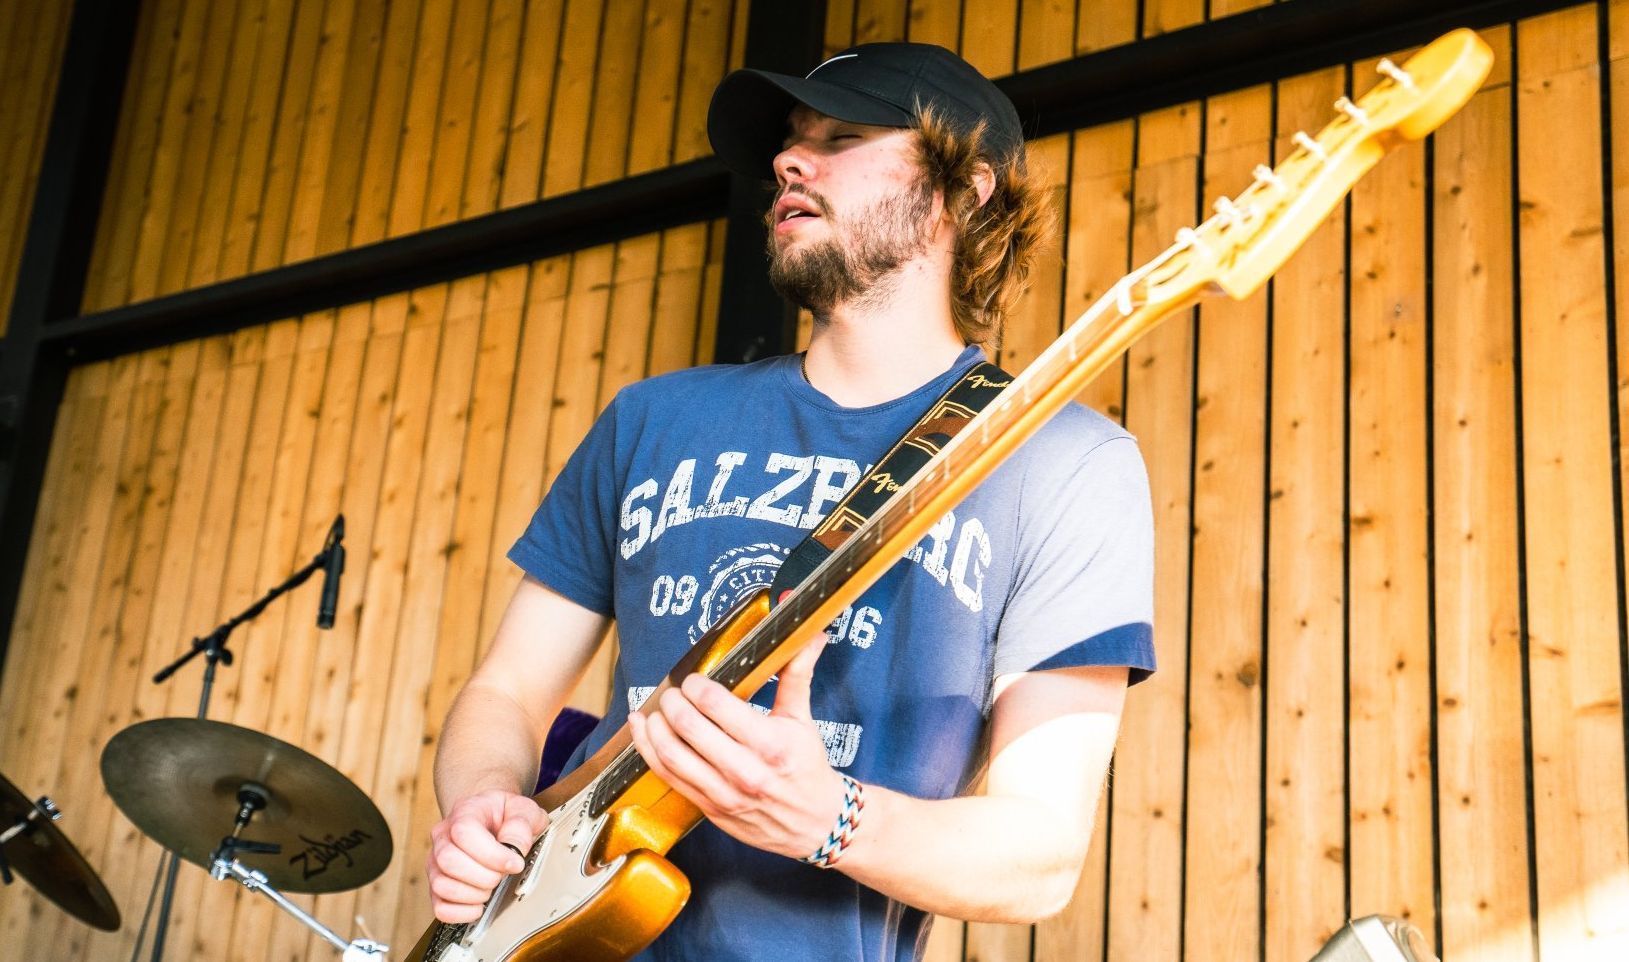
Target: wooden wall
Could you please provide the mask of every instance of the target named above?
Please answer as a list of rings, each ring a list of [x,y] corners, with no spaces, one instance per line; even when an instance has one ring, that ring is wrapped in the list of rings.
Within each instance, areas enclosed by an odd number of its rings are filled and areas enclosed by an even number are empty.
[[[201,664],[158,687],[148,677],[183,650],[187,639],[230,617],[315,554],[336,511],[346,514],[348,556],[341,615],[331,633],[314,629],[315,587],[281,600],[233,638],[238,661],[221,672],[210,717],[268,732],[328,759],[368,792],[392,826],[398,851],[385,876],[361,890],[315,899],[316,916],[347,934],[358,911],[381,937],[409,946],[428,918],[422,871],[427,829],[438,817],[428,774],[440,719],[491,633],[519,575],[502,556],[599,408],[630,380],[710,360],[719,276],[720,225],[693,225],[524,266],[77,368],[67,391],[0,704],[0,753],[7,778],[62,801],[65,830],[100,872],[126,917],[121,933],[93,933],[19,886],[8,890],[0,914],[0,941],[28,959],[128,959],[158,854],[101,791],[97,760],[109,736],[139,719],[195,713]],[[333,953],[260,899],[187,866],[181,872],[170,957],[219,959],[327,958]],[[600,709],[610,682],[604,658],[581,696],[583,707]]]
[[[4,335],[14,294],[18,266],[30,212],[64,48],[71,5],[50,0],[13,0],[0,6],[0,130],[7,134],[0,146],[0,336]]]
[[[1150,334],[1086,399],[1123,419],[1141,439],[1154,489],[1158,551],[1156,630],[1161,672],[1132,694],[1098,837],[1074,903],[1059,919],[1036,926],[939,925],[931,943],[935,962],[1075,962],[1099,959],[1308,959],[1344,918],[1380,912],[1410,917],[1450,961],[1629,958],[1629,824],[1625,780],[1622,389],[1625,243],[1609,229],[1629,214],[1629,154],[1610,138],[1629,127],[1629,2],[1581,6],[1486,33],[1499,58],[1489,85],[1438,136],[1386,159],[1264,292],[1242,303],[1212,301]],[[1321,127],[1340,93],[1373,84],[1373,64],[1361,62],[1032,143],[1031,160],[1049,176],[1064,235],[1008,334],[1001,361],[1020,368],[1128,267],[1153,255],[1219,195],[1239,192],[1255,164],[1289,152],[1294,131]],[[1069,11],[1023,3],[1020,29],[968,30],[971,2],[962,12],[962,51],[988,70],[1023,65],[1031,9],[1059,14],[1034,43],[1068,37]],[[856,33],[921,36],[928,17],[885,18],[863,3]],[[1169,26],[1198,19],[1201,4],[1147,4]]]
[[[938,925],[929,948],[933,962],[1307,959],[1343,918],[1381,911],[1413,918],[1450,961],[1629,958],[1629,810],[1625,782],[1624,347],[1629,155],[1612,135],[1629,127],[1629,0],[1605,0],[1485,33],[1499,55],[1491,82],[1438,136],[1390,156],[1270,286],[1245,303],[1212,301],[1154,332],[1085,398],[1125,421],[1143,442],[1158,510],[1157,638],[1163,670],[1133,694],[1097,839],[1072,906],[1038,926]],[[161,689],[142,680],[183,645],[314,553],[335,510],[348,515],[347,610],[335,633],[315,633],[308,589],[243,632],[211,714],[294,741],[337,765],[373,795],[395,830],[399,855],[379,882],[313,903],[318,917],[345,933],[360,910],[376,934],[406,946],[428,916],[420,867],[434,803],[424,777],[440,715],[478,653],[515,577],[500,553],[615,385],[708,357],[717,296],[720,225],[698,226],[78,369],[63,407],[0,698],[0,768],[27,792],[51,791],[127,916],[125,933],[95,935],[19,887],[0,893],[0,941],[36,958],[126,959],[156,855],[102,794],[94,762],[108,736],[138,718],[193,713],[197,670]],[[655,56],[658,34],[738,56],[741,17],[710,5],[567,0],[332,4],[158,0],[143,23],[109,208],[87,306],[110,306],[466,216],[704,151],[694,106],[713,82]],[[1032,143],[1031,158],[1049,182],[1062,229],[1001,349],[1003,364],[1020,367],[1132,264],[1146,258],[1329,113],[1336,95],[1370,85],[1373,64],[1361,62]],[[827,45],[905,37],[946,43],[995,76],[1238,11],[1251,1],[830,0]],[[239,959],[331,957],[289,920],[185,867],[171,956]],[[653,145],[632,134],[626,91],[660,79],[675,119]],[[578,703],[604,704],[604,663]]]
[[[712,89],[742,52],[745,0],[563,0],[150,0],[143,11],[84,302],[86,311],[113,307],[322,255],[591,186],[706,154],[705,113]]]

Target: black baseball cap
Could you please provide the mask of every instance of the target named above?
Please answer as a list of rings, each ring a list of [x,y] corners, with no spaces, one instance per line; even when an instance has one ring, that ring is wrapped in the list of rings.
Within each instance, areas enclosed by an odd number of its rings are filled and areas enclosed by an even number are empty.
[[[998,164],[1023,162],[1023,132],[1016,108],[1004,93],[963,59],[941,46],[922,43],[872,43],[851,47],[826,60],[802,77],[752,69],[734,70],[715,89],[708,114],[708,135],[715,152],[734,171],[758,179],[772,179],[772,159],[781,150],[787,131],[787,116],[799,103],[842,121],[892,127],[915,127],[915,105],[931,106],[959,132],[967,134],[984,121],[983,145]]]

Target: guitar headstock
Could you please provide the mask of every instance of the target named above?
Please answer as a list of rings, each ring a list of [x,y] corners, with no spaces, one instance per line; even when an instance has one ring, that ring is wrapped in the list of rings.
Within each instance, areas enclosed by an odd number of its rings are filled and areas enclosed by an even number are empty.
[[[1265,282],[1316,229],[1362,175],[1386,153],[1403,142],[1422,139],[1450,118],[1477,91],[1492,65],[1492,51],[1475,32],[1463,28],[1449,32],[1414,54],[1400,67],[1383,60],[1377,68],[1383,79],[1355,103],[1342,96],[1335,104],[1335,116],[1315,137],[1299,131],[1292,139],[1298,148],[1272,169],[1258,166],[1254,182],[1235,199],[1221,198],[1215,203],[1216,214],[1194,229],[1182,231],[1168,261],[1146,278],[1151,289],[1167,286],[1188,291],[1211,283],[1233,298],[1244,299]],[[1149,300],[1161,299],[1153,289]]]

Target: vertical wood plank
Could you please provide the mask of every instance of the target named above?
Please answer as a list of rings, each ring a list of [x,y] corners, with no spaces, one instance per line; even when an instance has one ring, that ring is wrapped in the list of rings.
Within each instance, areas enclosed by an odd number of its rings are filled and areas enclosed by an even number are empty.
[[[1130,267],[1130,228],[1132,212],[1133,150],[1136,134],[1135,120],[1128,120],[1074,133],[1067,238],[1067,268],[1064,303],[1065,324],[1073,323],[1110,290]],[[1122,358],[1092,382],[1077,400],[1118,420],[1123,419],[1122,392],[1125,365]]]
[[[200,258],[218,256],[219,262],[211,277],[239,277],[249,271],[263,210],[264,190],[268,177],[267,164],[274,138],[279,102],[294,20],[296,0],[268,0],[253,60],[251,94],[238,153],[237,168],[229,199],[222,198],[228,208],[224,240],[217,255],[210,251],[200,251]]]
[[[251,572],[260,530],[254,519],[264,511],[264,500],[249,500],[256,515],[245,517],[240,526],[237,516],[256,405],[260,395],[260,372],[269,329],[259,326],[231,335],[220,359],[206,351],[200,379],[224,378],[224,388],[217,439],[207,472],[207,485],[190,577],[186,589],[187,605],[182,621],[186,637],[196,637],[240,611],[251,600],[226,593],[225,573],[234,570]],[[237,897],[232,890],[212,880],[197,866],[183,865],[178,870],[176,893],[166,941],[167,951],[188,952],[199,958],[224,957]],[[197,712],[203,666],[195,662],[164,683],[167,716],[188,718]],[[209,716],[218,720],[229,717],[230,709],[218,689]],[[231,667],[220,670],[223,686],[235,672]],[[228,611],[227,606],[238,599],[245,603]],[[150,875],[137,877],[150,885]]]
[[[1344,629],[1343,430],[1344,394],[1344,215],[1338,211],[1313,234],[1273,280],[1269,496],[1269,582],[1266,678],[1267,748],[1265,962],[1302,960],[1316,951],[1345,919],[1345,768],[1343,754]],[[1344,70],[1336,67],[1280,83],[1277,126],[1279,157],[1294,149],[1288,139],[1295,130],[1319,128],[1344,84]]]
[[[1616,957],[1629,952],[1629,815],[1626,811],[1619,586],[1612,500],[1613,464],[1609,413],[1603,227],[1597,8],[1582,6],[1523,21],[1518,25],[1516,65],[1520,220],[1520,381],[1533,792],[1540,952],[1545,957]]]
[[[247,468],[267,475],[261,518],[252,523],[262,525],[251,576],[239,582],[249,604],[298,567],[300,520],[313,457],[313,441],[326,364],[326,350],[332,336],[332,315],[325,313],[283,323],[268,340],[263,362],[261,400],[273,403],[257,404],[255,430],[267,439],[251,448]],[[303,660],[301,651],[285,643],[288,627],[295,617],[292,600],[272,605],[242,629],[228,693],[232,723],[279,737],[269,729],[280,676]],[[264,899],[237,899],[228,955],[247,960],[264,956],[282,920],[280,911]],[[314,600],[307,596],[300,608],[309,618]]]
[[[704,275],[707,252],[707,226],[699,223],[664,231],[661,238],[660,268],[651,319],[650,349],[644,375],[652,376],[696,365],[696,335],[703,298]]]
[[[379,0],[360,0],[356,4],[345,61],[341,95],[336,111],[334,127],[344,135],[331,149],[316,231],[315,248],[318,253],[334,252],[345,247],[354,229],[368,136],[375,103],[383,94],[383,82],[387,74],[384,58],[389,20],[397,5]]]
[[[469,178],[468,164],[472,137],[472,121],[477,105],[490,0],[459,0],[454,11],[433,148],[423,226],[430,227],[440,226],[458,219]]]
[[[394,0],[389,4],[380,63],[375,81],[349,243],[357,247],[389,236],[393,189],[414,70],[416,46],[423,0]]]
[[[522,532],[542,496],[546,441],[553,400],[572,257],[564,255],[531,265],[502,465],[499,480],[492,546],[487,567],[494,573],[484,593],[477,641],[483,653],[496,631],[499,620],[520,578],[518,569],[506,559],[507,551]]]
[[[541,197],[550,197],[578,189],[582,186],[589,126],[603,5],[593,0],[568,0],[562,27],[547,150],[545,154]]]
[[[374,306],[374,335],[367,366],[378,372],[395,366],[398,375],[390,380],[389,397],[364,392],[363,416],[352,430],[363,443],[355,445],[361,481],[374,483],[373,509],[361,519],[366,527],[354,553],[367,555],[356,644],[336,754],[327,758],[378,804],[399,844],[405,828],[398,818],[401,783],[384,745],[386,725],[410,678],[408,665],[398,668],[398,640],[410,606],[423,603],[410,598],[413,565],[428,563],[415,554],[415,519],[423,478],[432,468],[425,454],[439,373],[443,327],[447,325],[449,293],[446,284],[380,299]],[[348,920],[360,911],[376,933],[391,932],[379,912],[393,913],[394,901],[386,902],[383,886],[368,893],[352,891],[319,896],[315,905],[330,918]],[[429,644],[412,649],[411,658],[428,659],[434,650]],[[374,372],[364,370],[365,387]],[[425,549],[433,556],[442,544]],[[420,731],[415,724],[411,737],[416,740]],[[374,343],[380,347],[375,365]]]
[[[185,275],[177,287],[199,286],[216,279],[227,228],[231,197],[243,142],[250,119],[248,111],[256,93],[252,85],[257,48],[268,13],[266,0],[241,0],[225,62],[236,68],[227,70],[212,120],[215,130],[206,164],[199,179],[199,201],[190,250],[185,252]],[[109,169],[118,171],[123,166],[116,159]]]
[[[68,382],[37,519],[29,569],[33,574],[23,586],[6,659],[6,672],[0,690],[0,742],[7,760],[6,776],[26,795],[34,798],[51,790],[45,771],[55,760],[50,739],[61,739],[68,708],[77,690],[75,646],[58,630],[67,611],[64,605],[74,583],[70,578],[84,550],[98,545],[101,533],[87,545],[81,535],[82,527],[95,515],[97,502],[92,499],[102,424],[107,407],[111,362],[101,362],[73,370]],[[44,897],[31,892],[18,892],[0,906],[0,938],[10,945],[24,945],[28,930],[43,914]],[[84,823],[77,820],[60,826],[72,837]]]
[[[1518,508],[1511,124],[1508,29],[1486,34],[1507,77],[1482,91],[1435,135],[1433,198],[1433,503],[1435,539],[1439,847],[1445,855],[1440,868],[1442,953],[1445,960],[1491,958],[1521,962],[1534,958],[1529,899],[1525,719],[1510,707],[1523,704]]]
[[[340,126],[342,112],[353,118],[355,113],[344,110],[345,101],[360,99],[345,86],[353,49],[352,30],[359,25],[366,31],[368,10],[354,3],[328,3],[324,12],[309,101],[304,120],[304,130],[293,167],[294,194],[291,203],[288,228],[277,263],[287,263],[310,258],[320,251],[322,219],[327,193],[337,170],[345,170],[345,158],[358,155],[345,147],[350,131]],[[341,146],[336,151],[336,136]]]
[[[1357,184],[1351,196],[1350,356],[1348,470],[1349,695],[1349,818],[1352,915],[1380,912],[1406,918],[1426,932],[1435,932],[1435,873],[1432,856],[1431,662],[1429,589],[1426,333],[1425,146],[1418,142],[1402,146]],[[1354,67],[1360,90],[1378,78],[1372,60]]]
[[[1075,28],[1076,9],[1073,0],[1019,0],[1018,68],[1021,70],[1068,59],[1074,54],[1073,39]]]
[[[309,562],[319,551],[336,514],[341,512],[369,324],[366,304],[304,318],[290,406],[298,420],[297,438],[310,450],[301,503],[283,514],[279,524],[291,553],[286,563],[291,568]],[[308,587],[286,605],[277,668],[265,725],[266,733],[310,750],[319,747],[310,735],[314,707],[326,700],[313,694],[344,686],[340,670],[350,657],[355,622],[343,602],[358,596],[355,564],[347,552],[348,579],[342,579],[334,630],[319,631],[314,624],[319,592]],[[311,936],[303,927],[276,921],[263,950],[267,958],[300,958]],[[339,932],[351,931],[350,919],[323,919]],[[302,894],[294,899],[305,911],[313,911],[313,898]],[[317,756],[331,760],[331,753]],[[348,525],[348,537],[356,530]]]
[[[567,301],[554,399],[545,452],[545,492],[553,483],[570,454],[583,439],[608,398],[599,396],[601,373],[607,354],[607,322],[615,264],[615,246],[607,245],[576,254],[574,258]],[[603,645],[567,703],[571,706],[595,714],[604,713],[608,692],[606,683],[610,652]]]
[[[470,421],[472,387],[481,335],[486,276],[455,281],[451,286],[422,453],[424,464],[413,505],[401,610],[395,639],[383,725],[378,740],[378,761],[371,794],[405,852],[414,853],[393,861],[377,881],[358,891],[357,909],[377,931],[394,933],[385,940],[393,944],[411,944],[428,921],[427,914],[399,919],[396,893],[410,858],[422,865],[424,842],[408,837],[432,671],[441,641],[436,635],[449,565],[460,468]]]
[[[681,88],[681,58],[684,48],[683,33],[686,25],[684,4],[675,0],[647,0],[641,34],[637,88],[631,107],[631,128],[627,150],[626,174],[631,175],[656,169],[668,164],[673,153],[678,94]],[[705,64],[696,63],[691,67],[712,74]]]
[[[1160,35],[1202,22],[1205,18],[1206,5],[1204,0],[1144,0],[1142,16],[1141,37],[1146,38]]]
[[[96,766],[85,762],[100,755],[110,705],[129,687],[125,665],[139,638],[131,638],[130,625],[145,614],[145,600],[151,596],[150,567],[145,570],[134,565],[144,547],[143,512],[147,504],[147,485],[170,351],[164,347],[133,357],[128,409],[113,423],[103,425],[122,441],[116,463],[104,544],[95,574],[89,581],[75,693],[50,785],[51,794],[66,803],[68,799],[87,816],[105,800]],[[77,957],[85,947],[89,930],[64,913],[53,913],[47,924],[33,926],[24,958]],[[105,852],[106,814],[100,819],[88,818],[85,833],[78,836],[75,843],[94,865]],[[123,613],[127,587],[136,597],[127,620]],[[124,690],[112,683],[115,673],[125,678]]]
[[[395,163],[395,180],[392,184],[386,235],[395,238],[424,227],[430,184],[429,177],[437,139],[439,111],[449,58],[449,48],[453,32],[452,22],[457,0],[424,0],[413,50],[411,76]]]
[[[447,564],[443,596],[437,615],[435,657],[416,755],[412,808],[401,843],[403,872],[398,896],[397,929],[410,937],[430,922],[429,899],[423,867],[427,859],[430,827],[441,818],[432,780],[435,745],[452,700],[472,672],[479,649],[483,590],[488,580],[496,504],[512,388],[514,384],[528,270],[523,266],[490,274],[470,399],[469,423],[460,467],[452,529],[445,550]]]
[[[1192,959],[1259,958],[1261,839],[1263,604],[1264,599],[1268,304],[1265,288],[1242,303],[1219,297],[1206,300],[1200,308],[1194,451],[1194,512],[1185,884],[1184,957]],[[1252,168],[1271,157],[1272,101],[1270,88],[1257,87],[1209,99],[1205,113],[1204,199],[1236,195],[1250,180]]]
[[[913,42],[932,43],[953,50],[960,46],[962,8],[961,0],[910,0],[907,18],[907,39]]]
[[[904,40],[906,31],[906,12],[907,0],[856,0],[853,44]]]
[[[97,227],[93,237],[81,305],[85,311],[104,300],[104,280],[112,250],[112,239],[120,232],[115,225],[122,224],[128,231],[132,213],[119,190],[131,180],[131,166],[140,162],[137,157],[138,134],[150,129],[139,121],[142,114],[138,106],[156,95],[155,91],[144,89],[139,78],[147,78],[152,68],[155,33],[157,29],[157,7],[150,7],[137,17],[119,115],[107,163]],[[1,303],[10,304],[10,295]]]
[[[129,131],[122,166],[116,175],[110,172],[105,213],[98,233],[105,238],[97,264],[98,270],[87,285],[86,302],[89,308],[114,306],[128,301],[131,273],[142,234],[146,192],[154,168],[156,147],[164,126],[167,83],[176,54],[176,42],[183,11],[183,0],[165,0],[140,17],[143,44],[131,68],[140,66],[139,81],[136,100],[126,102]]]
[[[334,765],[367,791],[361,767],[373,763],[366,750],[378,732],[357,731],[355,725],[378,724],[380,677],[389,670],[389,656],[379,622],[367,620],[369,605],[384,597],[396,599],[394,579],[399,553],[390,540],[402,487],[391,487],[385,499],[387,472],[403,464],[400,460],[386,464],[393,444],[404,445],[398,431],[418,437],[415,399],[423,396],[417,387],[409,387],[407,399],[398,399],[407,380],[425,381],[437,346],[421,331],[407,336],[408,315],[433,302],[414,302],[405,293],[341,311],[342,331],[348,334],[351,324],[367,324],[365,349],[345,468],[343,502],[346,516],[347,569],[330,646],[336,657],[319,665],[324,677],[332,669],[331,682],[315,690],[307,715],[305,748]],[[317,896],[313,913],[332,924],[351,930],[355,893]],[[316,962],[331,957],[331,947],[314,939],[306,957]],[[368,699],[363,705],[353,703],[360,695]]]
[[[250,260],[251,270],[265,270],[282,264],[296,189],[301,144],[306,133],[319,51],[323,45],[325,0],[302,0],[295,15],[292,31],[284,58],[281,90],[268,154],[264,158],[266,174]]]
[[[1109,878],[1108,958],[1177,958],[1180,943],[1182,908],[1181,880],[1185,746],[1183,718],[1186,698],[1188,569],[1189,565],[1191,421],[1193,382],[1193,314],[1174,315],[1129,350],[1126,360],[1126,426],[1141,439],[1153,499],[1155,542],[1154,625],[1159,671],[1129,696],[1122,721],[1113,796]],[[1201,106],[1191,103],[1140,117],[1132,235],[1133,260],[1142,262],[1170,246],[1178,230],[1196,220]]]
[[[156,247],[147,263],[155,277],[141,279],[153,285],[150,292],[168,293],[185,287],[194,241],[204,209],[206,177],[198,174],[211,168],[218,133],[236,133],[223,130],[218,120],[228,61],[227,57],[236,33],[236,16],[240,3],[208,5],[207,22],[201,39],[194,87],[183,107],[184,132],[174,189],[173,212],[163,235],[153,239]]]
[[[464,182],[460,217],[471,217],[498,209],[504,174],[503,158],[506,149],[517,82],[516,69],[520,56],[521,27],[524,14],[524,0],[492,0],[487,23],[487,34],[482,58],[479,91],[473,114],[470,152]]]
[[[1016,304],[1002,334],[997,364],[1015,375],[1057,339],[1063,325],[1062,313],[1064,260],[1067,246],[1064,234],[1068,210],[1069,134],[1060,134],[1027,144],[1027,164],[1030,174],[1044,193],[1052,218],[1052,229],[1041,245],[1030,268],[1029,287]]]
[[[169,355],[159,404],[136,551],[120,615],[119,642],[114,651],[107,652],[110,687],[97,740],[98,748],[126,725],[165,714],[168,693],[151,681],[152,675],[175,657],[179,647],[173,626],[185,602],[185,572],[190,560],[204,478],[183,471],[195,467],[213,450],[215,432],[210,413],[194,418],[194,396],[204,344],[196,341],[174,346]],[[80,812],[97,830],[81,851],[93,862],[110,893],[121,893],[117,904],[129,904],[156,867],[159,852],[117,809],[105,792],[99,792]],[[89,932],[84,957],[128,955],[135,931],[127,926],[115,933]],[[224,340],[212,343],[212,354],[224,359]],[[80,767],[96,767],[91,754],[78,759]]]
[[[711,152],[705,129],[705,120],[713,89],[725,74],[729,52],[733,6],[726,0],[689,0],[684,39],[683,68],[678,87],[677,114],[671,161],[679,163],[706,155]]]
[[[823,54],[828,57],[855,43],[856,0],[828,0],[826,7],[826,17],[825,40]]]
[[[146,185],[144,208],[136,238],[127,296],[132,301],[150,298],[159,292],[159,272],[176,208],[177,192],[187,192],[178,182],[188,163],[197,161],[197,137],[188,156],[188,127],[204,136],[210,132],[207,123],[189,124],[189,108],[197,92],[204,36],[211,19],[213,5],[193,2],[184,6],[175,37],[175,48],[159,120],[160,126],[154,149],[151,174]],[[230,19],[230,6],[219,8]]]
[[[513,103],[504,157],[499,206],[505,208],[535,200],[540,195],[546,144],[552,120],[552,93],[556,78],[557,50],[563,34],[564,0],[527,0]]]
[[[0,335],[4,331],[14,293],[15,280],[39,172],[66,39],[71,8],[48,4],[35,11],[16,3],[11,23],[20,27],[25,20],[27,32],[0,38],[0,48],[7,62],[25,64],[23,77],[13,80],[8,77],[5,96],[0,98],[0,130],[10,131],[9,141],[0,147],[0,237]]]
[[[581,186],[594,186],[620,177],[626,169],[631,132],[630,124],[634,109],[633,98],[637,76],[643,69],[641,26],[644,3],[638,0],[607,4],[602,23],[599,48],[595,66],[594,93]]]
[[[1000,77],[1013,72],[1016,57],[1018,6],[1008,0],[963,0],[964,29],[962,33],[960,55],[988,78]]]
[[[1102,0],[1102,2],[1083,2],[1076,22],[1075,53],[1080,55],[1131,42],[1138,37],[1140,0]]]

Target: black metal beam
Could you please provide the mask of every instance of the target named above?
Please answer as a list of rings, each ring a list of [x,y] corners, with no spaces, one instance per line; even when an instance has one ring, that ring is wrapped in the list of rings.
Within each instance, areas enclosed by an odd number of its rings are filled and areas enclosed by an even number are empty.
[[[763,182],[731,173],[722,283],[714,358],[717,362],[744,362],[794,349],[797,313],[768,283],[764,219],[774,194]],[[826,0],[754,0],[749,5],[744,67],[801,74],[817,65],[823,59]]]
[[[351,303],[719,216],[729,197],[729,177],[720,161],[710,157],[581,191],[211,285],[50,324],[40,335],[46,343],[67,349],[79,360],[118,355],[151,346],[234,330],[319,309]]]
[[[1002,78],[995,82],[1015,102],[1030,138],[1087,127],[1424,43],[1454,27],[1482,28],[1580,4],[1580,0],[1298,0],[1260,8]]]
[[[78,313],[130,60],[140,4],[131,0],[77,0],[71,15],[38,179],[19,266],[18,280],[0,360],[0,629],[0,667],[4,662],[46,460],[68,368],[66,353],[40,340],[49,320]]]

